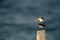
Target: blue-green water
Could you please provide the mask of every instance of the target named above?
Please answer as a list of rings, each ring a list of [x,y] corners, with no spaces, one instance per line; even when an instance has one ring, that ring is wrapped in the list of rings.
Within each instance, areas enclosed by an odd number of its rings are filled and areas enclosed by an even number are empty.
[[[41,16],[45,18],[45,22],[46,24],[45,28],[46,32],[46,40],[60,40],[60,0],[0,0],[0,40],[36,40],[36,33],[38,29],[37,21],[36,23],[35,20],[37,17],[41,17]]]

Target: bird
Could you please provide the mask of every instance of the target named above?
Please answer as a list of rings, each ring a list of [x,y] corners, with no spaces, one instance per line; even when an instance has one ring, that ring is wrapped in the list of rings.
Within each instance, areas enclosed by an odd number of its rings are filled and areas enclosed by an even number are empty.
[[[45,24],[44,19],[43,17],[40,17],[35,20],[38,22],[38,26],[41,28],[44,28]]]

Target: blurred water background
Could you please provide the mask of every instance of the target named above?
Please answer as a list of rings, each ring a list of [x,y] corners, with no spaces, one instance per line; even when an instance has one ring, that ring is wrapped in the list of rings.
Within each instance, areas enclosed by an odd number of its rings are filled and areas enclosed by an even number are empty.
[[[42,17],[41,16],[45,18],[46,24],[46,28],[45,26],[46,32],[46,40],[60,40],[60,0],[0,0],[0,40],[36,40],[35,36],[36,38],[37,24],[34,20],[38,17]]]

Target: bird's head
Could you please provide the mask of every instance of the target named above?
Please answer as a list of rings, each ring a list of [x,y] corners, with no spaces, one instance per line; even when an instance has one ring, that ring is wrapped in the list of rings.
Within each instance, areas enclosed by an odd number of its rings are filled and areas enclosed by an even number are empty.
[[[44,18],[42,17],[37,18],[36,21],[39,22],[37,23],[44,22]]]

